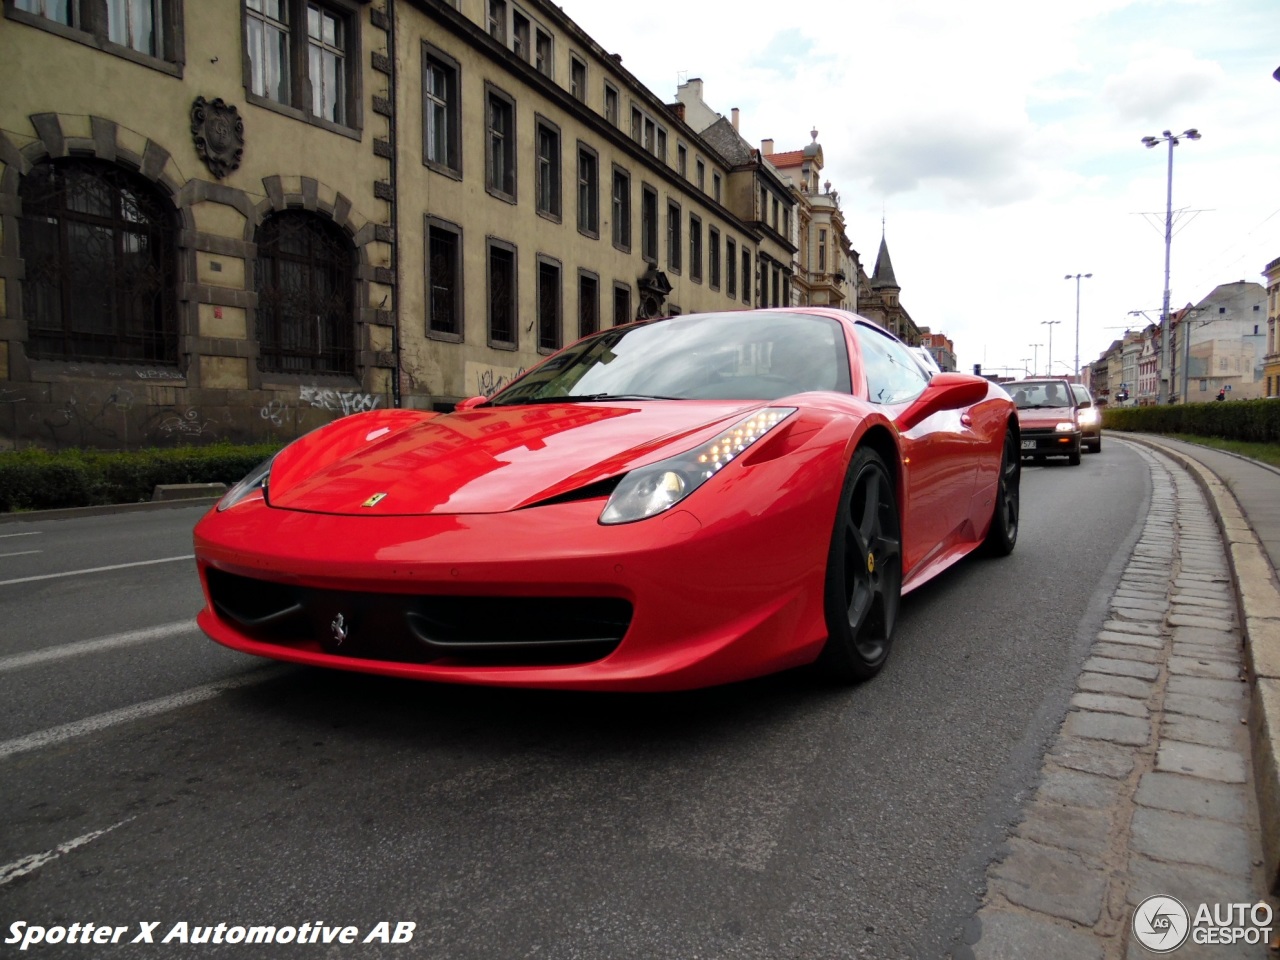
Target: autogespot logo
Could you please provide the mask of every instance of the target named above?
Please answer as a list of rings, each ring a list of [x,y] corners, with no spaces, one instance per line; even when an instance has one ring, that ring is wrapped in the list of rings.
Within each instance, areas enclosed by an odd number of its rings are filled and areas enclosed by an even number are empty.
[[[1140,903],[1135,910],[1132,923],[1133,934],[1141,945],[1150,952],[1158,954],[1170,953],[1180,947],[1187,939],[1190,928],[1190,916],[1181,902],[1171,896],[1157,895],[1149,897]]]

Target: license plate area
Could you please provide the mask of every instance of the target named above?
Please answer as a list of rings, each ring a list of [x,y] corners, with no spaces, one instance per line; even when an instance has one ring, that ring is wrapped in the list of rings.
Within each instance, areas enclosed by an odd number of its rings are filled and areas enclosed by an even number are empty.
[[[1036,447],[1036,441],[1033,439],[1023,439],[1021,442],[1021,450],[1034,450]]]

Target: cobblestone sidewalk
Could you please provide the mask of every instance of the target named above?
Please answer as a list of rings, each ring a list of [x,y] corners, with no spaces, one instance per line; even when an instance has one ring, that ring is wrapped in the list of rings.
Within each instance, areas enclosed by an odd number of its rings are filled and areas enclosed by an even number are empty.
[[[1151,894],[1175,896],[1192,911],[1201,903],[1256,902],[1264,889],[1247,726],[1249,688],[1243,680],[1242,645],[1228,563],[1216,523],[1197,483],[1181,466],[1153,451],[1137,448],[1152,470],[1152,510],[1111,602],[1109,614],[1083,668],[1065,720],[1042,768],[1040,784],[1008,842],[1006,856],[988,869],[988,890],[953,957],[957,960],[1131,960],[1153,956],[1131,937],[1132,908]],[[1276,957],[1265,945],[1205,946],[1189,941],[1174,954],[1181,960]]]

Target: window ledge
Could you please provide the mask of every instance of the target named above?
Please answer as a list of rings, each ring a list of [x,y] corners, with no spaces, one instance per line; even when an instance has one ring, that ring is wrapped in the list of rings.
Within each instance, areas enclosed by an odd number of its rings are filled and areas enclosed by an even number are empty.
[[[435,330],[428,328],[426,332],[426,338],[443,342],[460,343],[464,342],[464,334]]]
[[[177,78],[183,78],[184,64],[181,60],[171,61],[140,52],[99,35],[63,24],[40,15],[17,9],[12,4],[12,0],[4,0],[4,17],[9,19],[81,44]]]
[[[251,92],[246,87],[245,94],[247,102],[271,111],[352,139],[358,141],[362,140],[362,129],[344,126],[306,112],[300,109]]]

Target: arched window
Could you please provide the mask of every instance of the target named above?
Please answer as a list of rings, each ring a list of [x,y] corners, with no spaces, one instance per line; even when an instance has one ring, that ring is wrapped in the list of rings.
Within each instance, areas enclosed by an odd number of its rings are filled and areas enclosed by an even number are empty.
[[[257,334],[260,346],[259,367],[265,372],[328,374],[355,374],[354,266],[355,248],[338,227],[316,214],[299,210],[289,210],[269,215],[257,232],[256,290],[258,295]]]
[[[23,290],[24,315],[28,325],[27,356],[48,359],[176,364],[178,360],[176,268],[176,214],[169,202],[150,181],[101,160],[70,158],[39,163],[19,183],[22,212],[19,228],[20,251],[25,263]]]

